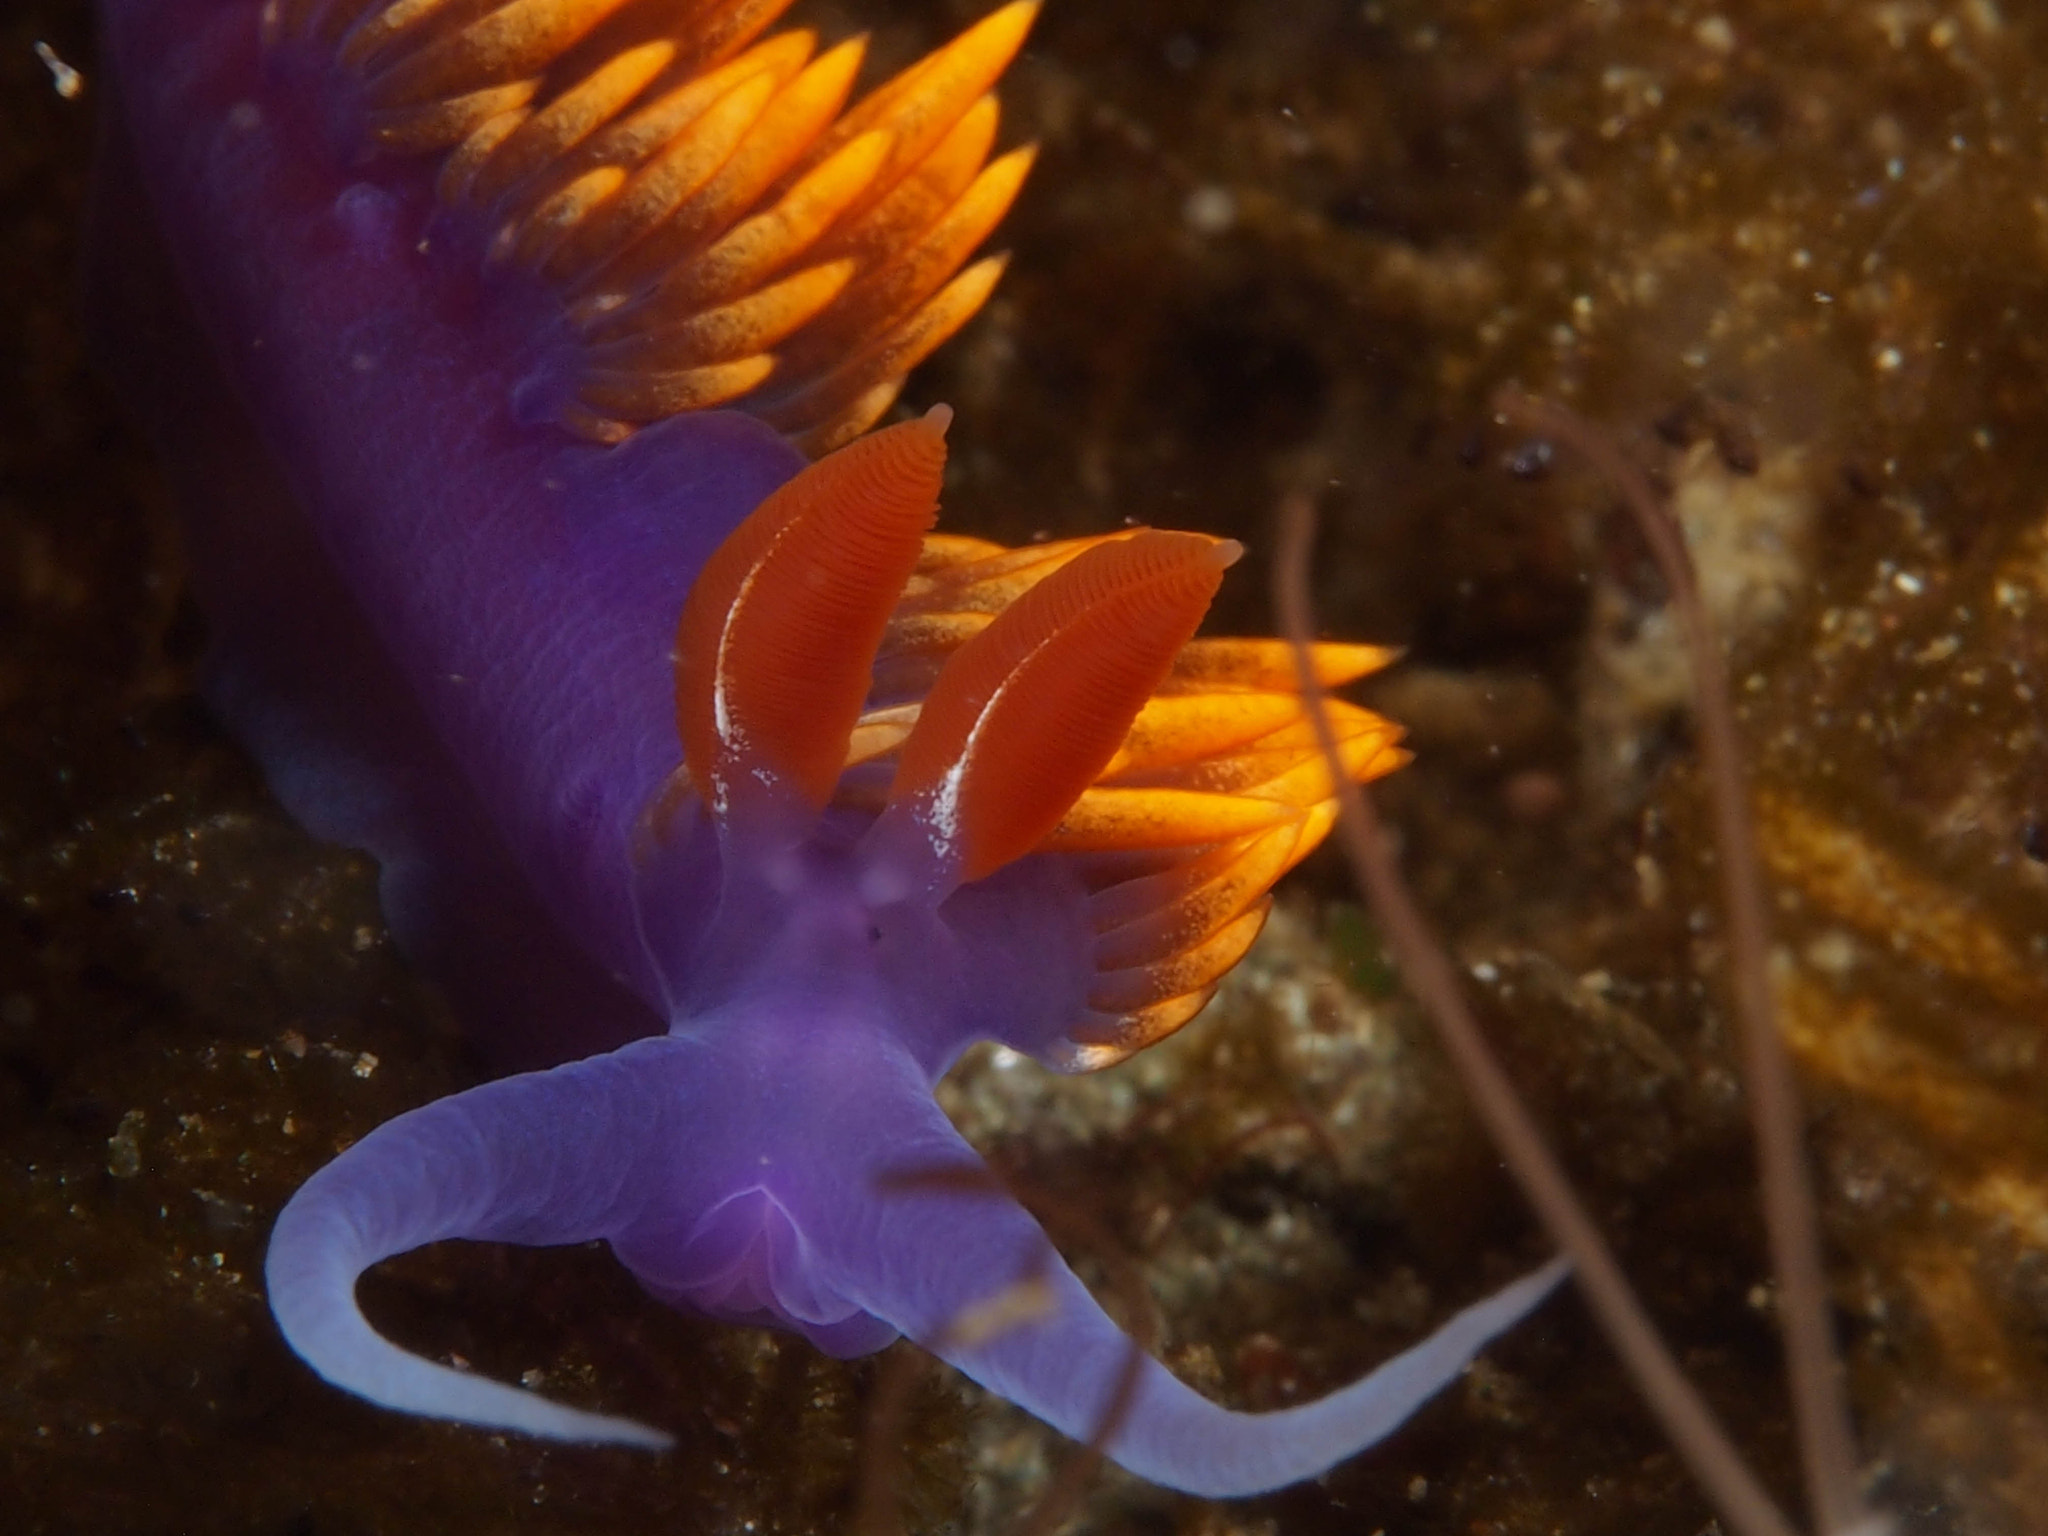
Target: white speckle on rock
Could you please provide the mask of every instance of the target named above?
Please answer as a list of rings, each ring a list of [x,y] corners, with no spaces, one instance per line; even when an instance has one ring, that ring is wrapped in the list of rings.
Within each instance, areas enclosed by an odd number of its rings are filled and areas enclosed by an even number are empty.
[[[1192,231],[1203,236],[1216,236],[1227,232],[1235,225],[1238,215],[1237,199],[1228,188],[1218,185],[1208,185],[1196,189],[1189,194],[1182,204],[1182,221]]]

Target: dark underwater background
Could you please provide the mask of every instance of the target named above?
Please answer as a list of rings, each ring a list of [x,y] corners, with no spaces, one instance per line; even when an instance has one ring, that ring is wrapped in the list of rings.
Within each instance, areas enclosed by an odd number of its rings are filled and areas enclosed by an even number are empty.
[[[1417,761],[1378,790],[1422,897],[1462,960],[1483,1016],[1686,1362],[1784,1499],[1798,1496],[1730,1032],[1713,863],[1672,618],[1632,528],[1590,474],[1492,420],[1491,394],[1510,383],[1571,404],[1652,474],[1684,518],[1730,647],[1778,923],[1774,984],[1808,1097],[1838,1326],[1877,1500],[1916,1534],[2040,1531],[2048,1504],[2048,342],[2048,15],[2017,0],[1348,0],[1053,0],[1005,87],[1005,141],[1042,140],[1043,159],[998,241],[1016,256],[989,310],[910,384],[905,406],[955,405],[946,526],[1013,541],[1142,522],[1228,532],[1249,544],[1214,627],[1264,631],[1270,509],[1287,490],[1314,491],[1325,515],[1315,589],[1326,633],[1409,648],[1362,697],[1407,724]],[[76,279],[99,87],[89,6],[14,0],[0,20],[0,1362],[0,1523],[17,1532],[822,1532],[843,1530],[880,1362],[830,1363],[800,1343],[681,1319],[644,1298],[603,1252],[441,1248],[385,1266],[364,1287],[372,1316],[415,1347],[676,1429],[672,1456],[551,1447],[385,1415],[319,1385],[278,1343],[258,1283],[269,1219],[336,1146],[476,1073],[448,1010],[388,942],[368,861],[299,832],[191,693],[205,628],[185,592],[174,514],[144,450],[86,364]],[[1543,1251],[1334,861],[1319,856],[1287,888],[1267,938],[1205,1017],[1129,1066],[1079,1083],[978,1056],[950,1084],[948,1107],[1018,1185],[1088,1210],[1147,1271],[1172,1366],[1233,1404],[1276,1407],[1351,1378]],[[1553,1532],[1694,1536],[1712,1517],[1571,1297],[1553,1303],[1389,1442],[1310,1486],[1213,1506],[1104,1474],[1068,1529],[1181,1536]],[[912,1402],[904,1523],[919,1533],[1011,1530],[1067,1447],[936,1371]],[[875,78],[972,20],[980,4],[877,0],[796,8],[830,35],[872,28]],[[60,96],[35,42],[84,71],[82,95]]]

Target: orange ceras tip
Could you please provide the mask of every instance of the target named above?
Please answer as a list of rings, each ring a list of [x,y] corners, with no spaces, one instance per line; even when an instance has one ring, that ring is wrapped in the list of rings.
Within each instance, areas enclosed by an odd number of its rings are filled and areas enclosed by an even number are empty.
[[[855,438],[888,412],[909,370],[979,310],[1002,267],[1001,258],[970,259],[1017,194],[1032,157],[1029,147],[991,158],[998,114],[991,92],[1037,18],[1038,0],[1013,0],[848,106],[865,48],[859,39],[822,51],[808,29],[763,36],[790,0],[271,0],[263,16],[264,46],[323,49],[358,97],[364,154],[438,155],[437,195],[487,228],[485,266],[523,268],[556,291],[570,338],[557,419],[567,430],[605,443],[678,412],[731,406],[766,420],[813,457]]]
[[[689,773],[717,815],[727,814],[732,793],[767,776],[816,811],[830,800],[866,697],[875,651],[936,514],[951,409],[939,405],[923,418],[873,433],[811,465],[766,499],[715,551],[690,591],[679,625],[676,652],[676,707]]]
[[[1133,721],[1194,631],[1241,545],[1200,535],[1148,530],[1091,548],[1019,597],[947,660],[902,748],[889,810],[916,820],[955,879],[971,883],[1030,850],[1050,833],[1118,750]]]

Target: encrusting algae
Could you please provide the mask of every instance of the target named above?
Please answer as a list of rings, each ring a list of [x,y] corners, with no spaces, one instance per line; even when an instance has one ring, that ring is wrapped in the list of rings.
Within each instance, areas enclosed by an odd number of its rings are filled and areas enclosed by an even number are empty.
[[[2022,1532],[2048,1493],[2044,974],[2048,974],[2048,529],[2038,412],[2048,300],[2037,200],[2048,173],[2043,21],[2016,5],[1410,3],[1122,7],[1051,3],[1005,92],[1011,132],[1042,143],[1033,183],[1005,225],[1012,266],[985,314],[912,378],[905,401],[958,406],[951,505],[1005,541],[1097,531],[1123,517],[1238,536],[1260,562],[1279,489],[1318,489],[1326,512],[1317,606],[1331,631],[1409,647],[1371,702],[1405,721],[1417,759],[1381,797],[1426,900],[1454,938],[1487,1018],[1679,1347],[1777,1488],[1795,1487],[1728,1042],[1713,878],[1684,710],[1653,661],[1664,609],[1634,540],[1593,478],[1490,423],[1492,391],[1513,381],[1594,419],[1770,576],[1732,654],[1777,913],[1779,999],[1809,1097],[1835,1298],[1876,1499],[1912,1531]],[[593,1253],[430,1252],[374,1276],[365,1300],[407,1343],[562,1388],[600,1378],[623,1412],[691,1403],[693,1433],[668,1461],[500,1443],[383,1418],[316,1389],[267,1332],[255,1272],[269,1213],[337,1143],[468,1078],[453,1032],[382,936],[369,868],[291,828],[188,698],[195,637],[159,493],[83,373],[69,297],[96,78],[82,5],[30,0],[3,23],[15,350],[0,518],[11,582],[0,859],[0,1085],[7,1111],[5,1452],[25,1529],[351,1529],[439,1520],[524,1529],[832,1530],[841,1518],[874,1369],[666,1314]],[[1153,1278],[1170,1362],[1207,1390],[1259,1407],[1312,1395],[1527,1259],[1535,1242],[1405,1002],[1347,994],[1316,937],[1342,887],[1315,865],[1210,1015],[1126,1066],[1074,1085],[986,1056],[955,1081],[953,1105],[1007,1173],[1093,1206]],[[1399,1439],[1312,1488],[1210,1508],[1104,1477],[1078,1529],[1697,1532],[1707,1515],[1570,1302],[1500,1349]],[[915,1399],[905,1523],[917,1530],[1006,1528],[1056,1446],[935,1381]],[[935,4],[805,9],[828,42],[870,26],[876,79],[972,19]],[[83,99],[57,95],[32,41],[85,71]],[[504,1297],[488,1323],[452,1295]]]

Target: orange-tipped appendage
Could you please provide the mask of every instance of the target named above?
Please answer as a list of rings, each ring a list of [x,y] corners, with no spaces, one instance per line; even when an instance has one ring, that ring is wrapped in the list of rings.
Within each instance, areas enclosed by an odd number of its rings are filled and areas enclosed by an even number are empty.
[[[940,674],[903,749],[890,799],[918,820],[962,881],[976,880],[1029,851],[1051,832],[1121,746],[1129,727],[1198,625],[1239,546],[1203,535],[1147,531],[1088,550],[1024,594],[957,651]]]
[[[897,144],[883,185],[893,185],[899,176],[924,160],[999,77],[1021,47],[1039,11],[1039,0],[1012,0],[871,94],[821,138],[811,156],[815,162],[855,135],[879,127],[890,128]]]
[[[808,467],[764,501],[714,553],[692,588],[679,625],[676,653],[677,718],[691,777],[719,816],[730,814],[732,797],[766,781],[789,789],[816,810],[831,798],[868,690],[873,659],[894,606],[920,555],[923,536],[935,519],[951,411],[939,406],[925,417],[872,434]]]
[[[403,106],[476,88],[478,84],[502,84],[534,74],[569,49],[624,4],[626,0],[514,0],[370,76],[368,95],[373,105],[389,107]]]
[[[814,458],[858,436],[890,409],[908,371],[981,307],[1002,268],[999,259],[969,260],[1016,194],[1031,155],[1019,150],[989,162],[998,113],[990,91],[1029,33],[1038,0],[1013,0],[847,108],[864,47],[857,39],[812,58],[816,36],[801,30],[754,43],[789,0],[268,0],[260,28],[265,47],[322,50],[360,111],[363,153],[439,155],[438,196],[482,220],[486,266],[527,268],[559,293],[573,357],[557,420],[571,431],[608,444],[676,412],[728,407],[756,414]],[[695,344],[707,330],[720,333],[711,351]]]
[[[1258,638],[1218,638],[1194,641],[1182,651],[1162,692],[1206,692],[1222,689],[1251,689],[1299,692],[1294,649],[1286,640]],[[1400,655],[1398,650],[1380,646],[1335,642],[1314,642],[1309,648],[1317,685],[1327,689],[1341,686],[1386,667]]]

